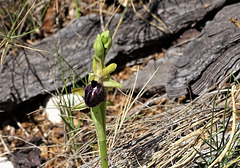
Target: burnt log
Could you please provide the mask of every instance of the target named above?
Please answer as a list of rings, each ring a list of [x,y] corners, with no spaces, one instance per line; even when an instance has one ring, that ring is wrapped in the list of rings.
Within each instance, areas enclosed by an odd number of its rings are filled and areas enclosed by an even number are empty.
[[[65,64],[63,65],[65,73],[65,79],[69,78],[67,85],[71,85],[71,75],[74,73],[79,74],[78,82],[90,70],[93,52],[92,48],[96,35],[101,32],[101,24],[99,15],[92,14],[80,18],[71,24],[50,37],[44,39],[30,47],[46,51],[45,52],[30,50],[22,50],[16,56],[10,55],[7,56],[1,69],[0,77],[1,81],[0,86],[0,112],[9,111],[19,104],[30,100],[39,95],[45,94],[48,91],[53,91],[57,88],[61,88],[63,84],[60,67],[58,60],[58,54],[71,65],[72,69]],[[107,62],[115,62],[122,66],[131,61],[146,56],[151,53],[158,51],[169,42],[171,41],[175,34],[193,25],[202,20],[208,15],[218,11],[227,3],[235,1],[219,0],[194,0],[184,1],[154,0],[148,7],[151,13],[147,12],[143,7],[136,11],[142,16],[137,15],[131,10],[127,11],[115,37],[113,41],[113,46],[108,55]],[[116,14],[108,25],[108,29],[113,33],[122,14]],[[167,27],[153,17],[152,12],[165,23]],[[110,18],[104,18],[105,23]],[[159,27],[165,28],[161,31]]]
[[[208,22],[202,31],[200,35],[188,44],[185,49],[180,55],[181,55],[171,68],[169,68],[167,80],[166,90],[170,98],[179,97],[188,93],[195,95],[199,95],[203,93],[231,71],[237,78],[239,77],[240,59],[240,29],[233,24],[228,18],[236,18],[240,19],[240,3],[236,3],[238,4],[231,5],[224,8],[217,14],[213,20]],[[191,93],[188,92],[190,88]],[[218,84],[221,85],[222,83]]]

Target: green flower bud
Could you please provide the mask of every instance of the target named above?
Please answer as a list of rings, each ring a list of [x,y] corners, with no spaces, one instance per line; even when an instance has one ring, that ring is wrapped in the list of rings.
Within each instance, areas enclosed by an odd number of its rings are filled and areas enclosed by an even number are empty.
[[[104,47],[106,50],[105,54],[107,54],[110,49],[112,44],[112,40],[109,30],[102,32],[101,35],[102,42],[104,46]]]
[[[98,35],[96,39],[93,47],[95,52],[95,55],[102,60],[103,60],[103,59],[105,56],[105,49],[102,42],[101,37],[98,33]]]

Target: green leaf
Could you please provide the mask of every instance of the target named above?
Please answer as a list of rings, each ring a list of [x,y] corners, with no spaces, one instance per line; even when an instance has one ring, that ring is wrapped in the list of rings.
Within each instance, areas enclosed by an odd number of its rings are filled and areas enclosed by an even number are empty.
[[[74,88],[74,90],[73,88],[71,92],[74,94],[79,95],[83,97],[84,97],[85,93],[83,88]]]
[[[103,81],[103,85],[106,87],[116,87],[120,88],[123,86],[121,84],[116,81],[112,80],[113,79],[109,79],[105,81]]]
[[[74,130],[76,129],[70,124],[66,118],[67,117],[60,116],[64,122],[68,127],[71,131]]]

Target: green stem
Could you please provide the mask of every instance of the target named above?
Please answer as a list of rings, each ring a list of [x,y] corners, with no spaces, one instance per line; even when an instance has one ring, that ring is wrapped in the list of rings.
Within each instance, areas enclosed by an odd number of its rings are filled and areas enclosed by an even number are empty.
[[[101,162],[102,168],[108,168],[107,156],[107,152],[106,135],[106,104],[107,103],[103,102],[98,105],[98,106],[91,108],[91,114],[96,130],[98,138],[98,145],[100,150]]]

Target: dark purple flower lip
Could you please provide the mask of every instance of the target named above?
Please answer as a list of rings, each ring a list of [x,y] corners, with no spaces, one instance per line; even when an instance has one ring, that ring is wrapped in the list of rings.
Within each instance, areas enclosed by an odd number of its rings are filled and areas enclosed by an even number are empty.
[[[106,101],[106,91],[104,87],[105,86],[103,86],[99,83],[98,82],[93,80],[94,81],[90,81],[92,82],[86,86],[85,91],[85,98],[84,96],[85,104],[89,107],[94,107],[100,104],[101,102]]]

